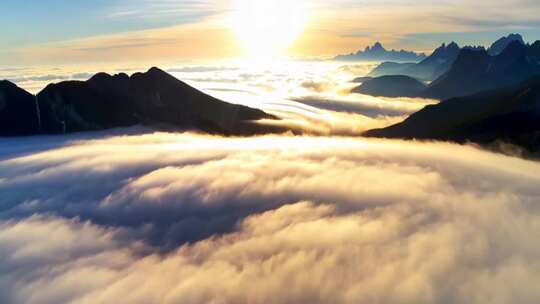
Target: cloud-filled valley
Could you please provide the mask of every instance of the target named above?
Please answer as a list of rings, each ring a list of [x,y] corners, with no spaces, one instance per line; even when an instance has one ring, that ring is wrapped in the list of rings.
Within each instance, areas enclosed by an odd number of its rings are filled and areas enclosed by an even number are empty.
[[[540,189],[540,164],[479,150],[473,146],[350,138],[271,136],[248,138],[224,138],[193,134],[152,133],[147,130],[133,129],[62,137],[38,137],[0,142],[0,219],[0,289],[6,291],[0,296],[3,303],[108,303],[120,299],[126,303],[292,303],[354,303],[365,301],[376,303],[480,303],[537,302],[540,296],[536,288],[540,276],[539,247],[534,241],[540,233]]]
[[[436,101],[428,99],[396,98],[379,98],[350,92],[357,84],[350,81],[357,76],[366,74],[375,65],[371,63],[349,65],[336,62],[291,61],[284,65],[261,64],[252,66],[246,63],[230,62],[222,64],[194,65],[174,65],[166,69],[175,77],[204,92],[225,101],[261,109],[280,117],[282,121],[271,121],[266,123],[299,130],[306,133],[316,135],[336,135],[345,136],[358,135],[367,130],[385,127],[401,121],[407,116]],[[50,82],[58,82],[62,80],[86,80],[99,71],[97,67],[93,67],[83,74],[72,68],[59,68],[27,69],[6,71],[6,77],[25,89],[37,94]],[[146,67],[136,65],[132,67],[105,67],[104,71],[113,74],[125,71],[131,74],[137,71],[147,71]]]

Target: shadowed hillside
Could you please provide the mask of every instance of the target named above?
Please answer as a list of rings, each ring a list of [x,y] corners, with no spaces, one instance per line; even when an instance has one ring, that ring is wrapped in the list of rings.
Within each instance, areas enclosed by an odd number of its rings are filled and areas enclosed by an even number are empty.
[[[145,73],[137,73],[131,76],[125,74],[109,75],[105,73],[97,74],[87,81],[67,81],[49,85],[35,97],[5,80],[0,85],[0,117],[7,117],[0,122],[0,135],[6,136],[15,135],[27,135],[43,133],[50,134],[95,130],[144,124],[182,130],[191,129],[227,135],[253,134],[279,131],[277,128],[264,127],[251,122],[262,119],[275,119],[277,118],[260,110],[224,102],[199,91],[157,68],[153,68]]]

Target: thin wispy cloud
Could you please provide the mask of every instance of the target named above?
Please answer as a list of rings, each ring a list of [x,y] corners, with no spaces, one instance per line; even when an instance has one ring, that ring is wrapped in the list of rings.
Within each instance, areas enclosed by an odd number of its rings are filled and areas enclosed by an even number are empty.
[[[174,24],[191,23],[199,21],[208,16],[223,13],[223,7],[224,1],[211,1],[199,0],[185,1],[163,0],[158,1],[138,0],[133,1],[123,1],[108,8],[110,12],[107,17],[113,19],[130,19],[162,21],[165,19]]]

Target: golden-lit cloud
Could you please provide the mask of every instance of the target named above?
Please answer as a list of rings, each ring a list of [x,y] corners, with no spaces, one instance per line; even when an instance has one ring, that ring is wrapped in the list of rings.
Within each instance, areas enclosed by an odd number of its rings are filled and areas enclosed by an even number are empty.
[[[16,53],[19,63],[45,62],[50,63],[82,63],[89,64],[112,63],[118,64],[123,63],[131,64],[136,63],[150,63],[155,65],[165,62],[169,62],[179,59],[198,61],[219,58],[231,58],[237,56],[242,51],[232,32],[229,28],[223,26],[219,20],[209,19],[203,22],[169,27],[165,28],[153,29],[101,36],[38,45],[19,50]]]
[[[339,138],[290,137],[224,138],[200,135],[156,133],[143,135],[119,136],[99,133],[61,137],[19,139],[17,146],[10,140],[1,143],[0,188],[3,194],[3,208],[0,228],[0,298],[3,303],[38,302],[108,303],[120,299],[127,303],[355,303],[367,300],[374,303],[483,303],[487,300],[497,303],[507,303],[519,299],[520,303],[537,303],[540,297],[536,287],[540,282],[539,247],[532,240],[540,231],[540,215],[536,203],[539,199],[540,167],[538,163],[486,152],[473,147],[450,144]]]

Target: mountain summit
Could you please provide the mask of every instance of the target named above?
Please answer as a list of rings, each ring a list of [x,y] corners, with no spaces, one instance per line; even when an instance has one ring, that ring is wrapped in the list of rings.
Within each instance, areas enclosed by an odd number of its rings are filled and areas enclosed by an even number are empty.
[[[34,134],[38,132],[40,127],[39,125],[38,112],[39,110],[34,96],[19,87],[13,83],[3,79],[0,83],[0,135],[18,136]]]
[[[137,73],[130,76],[124,73],[113,75],[98,73],[87,81],[66,81],[49,85],[35,96],[6,81],[0,82],[0,136],[43,134],[59,134],[73,132],[97,130],[143,124],[182,130],[194,130],[227,135],[248,135],[278,131],[252,122],[257,120],[277,118],[260,110],[224,102],[208,95],[190,86],[158,68],[152,68],[144,73]]]
[[[346,55],[340,55],[334,58],[334,60],[341,61],[389,61],[412,62],[417,62],[422,60],[426,58],[425,54],[421,54],[410,51],[402,50],[399,51],[395,50],[387,50],[380,42],[376,42],[371,46],[366,47],[363,51],[361,50],[357,52]]]
[[[382,45],[380,42],[376,42],[371,48],[368,46],[365,51],[366,52],[370,52],[370,51],[375,53],[380,52],[386,52],[386,50]]]
[[[443,44],[428,58],[417,64],[383,63],[367,76],[376,77],[401,75],[423,80],[438,76],[416,97],[424,97],[442,100],[460,96],[464,96],[483,91],[514,85],[535,76],[540,75],[540,40],[531,45],[523,43],[518,34],[499,41],[510,41],[502,52],[493,56],[484,47],[464,47],[460,49],[456,44],[452,43],[447,46]],[[376,90],[377,96],[394,96],[399,93],[402,97],[418,91],[418,87],[410,78],[407,82],[401,81],[399,86],[391,86],[387,80],[392,78],[376,79],[372,83],[378,85],[382,90]],[[363,94],[373,94],[373,90],[363,90]],[[411,88],[404,89],[404,83],[411,83]],[[384,87],[393,88],[385,93]],[[497,42],[493,45],[501,46]],[[401,91],[396,93],[397,88]]]
[[[494,56],[498,55],[504,51],[509,44],[515,41],[525,46],[525,42],[520,34],[511,34],[509,35],[501,38],[493,43],[488,50],[488,54],[492,56]]]
[[[416,64],[404,63],[395,63],[387,62],[383,63],[373,70],[368,76],[375,77],[394,75],[403,75],[427,81],[429,81],[437,78],[447,71],[457,57],[461,49],[456,42],[452,42],[447,45],[444,43],[439,47],[428,57]]]
[[[498,56],[490,56],[487,51],[483,50],[478,51],[474,50],[465,49],[461,51],[449,70],[436,80],[432,82],[424,93],[425,97],[440,99],[469,95],[477,92],[499,88],[516,84],[540,74],[540,42],[530,45],[525,45],[518,41],[512,41],[508,45]]]
[[[486,51],[483,46],[468,46],[460,47],[455,41],[448,44],[444,43],[439,47],[428,57],[415,65],[399,63],[393,63],[385,62],[374,69],[368,76],[373,77],[378,77],[392,75],[404,75],[426,81],[433,81],[449,71],[459,54],[462,50],[479,51]],[[494,42],[487,51],[488,56],[499,56],[511,43],[515,42],[525,46],[525,42],[520,34],[512,34],[501,38]]]

